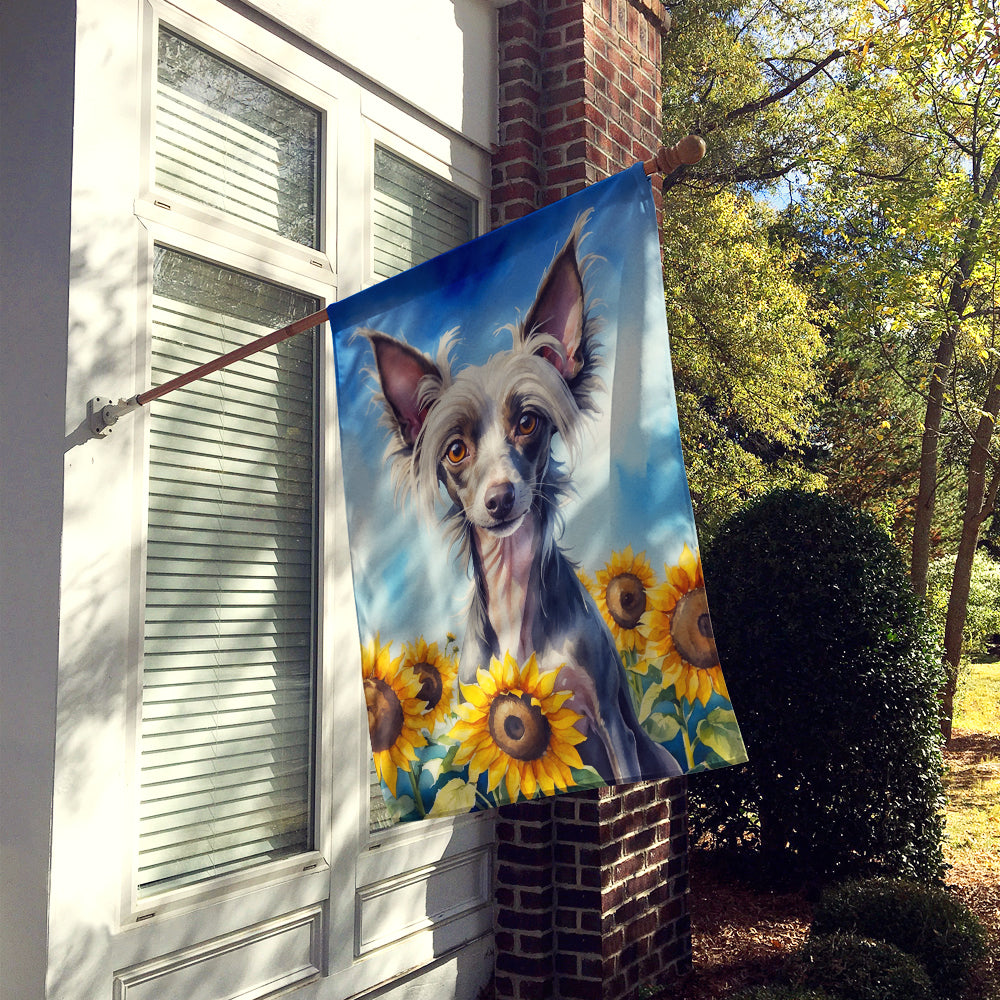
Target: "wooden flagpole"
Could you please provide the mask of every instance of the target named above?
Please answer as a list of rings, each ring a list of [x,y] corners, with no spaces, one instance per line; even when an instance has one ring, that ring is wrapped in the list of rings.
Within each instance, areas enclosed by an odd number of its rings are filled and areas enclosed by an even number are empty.
[[[292,337],[322,325],[326,320],[328,311],[324,308],[193,369],[158,386],[144,391],[128,399],[119,399],[117,403],[103,397],[95,397],[88,401],[88,423],[94,436],[105,437],[119,417],[192,382]],[[705,154],[706,146],[703,139],[694,135],[689,135],[670,147],[660,147],[655,156],[643,162],[644,171],[648,175],[659,173],[666,175],[684,165],[692,165],[700,161]]]

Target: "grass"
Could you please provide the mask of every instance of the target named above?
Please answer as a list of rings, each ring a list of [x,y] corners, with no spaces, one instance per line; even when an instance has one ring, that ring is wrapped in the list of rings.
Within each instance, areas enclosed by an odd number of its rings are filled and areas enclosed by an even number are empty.
[[[955,725],[960,729],[1000,736],[1000,716],[997,711],[1000,704],[1000,660],[991,662],[976,662],[962,672],[956,699]]]
[[[972,664],[963,674],[956,701],[953,736],[949,749],[950,765],[947,783],[947,822],[948,840],[946,846],[949,862],[956,867],[969,862],[986,863],[1000,875],[1000,711],[1000,662]]]
[[[1000,828],[1000,662],[972,663],[961,675],[956,701],[952,738],[945,751],[948,768],[946,783],[947,799],[945,857],[950,866],[946,879],[948,885],[976,914],[986,927],[991,939],[992,950],[970,995],[985,1000],[1000,1000]]]

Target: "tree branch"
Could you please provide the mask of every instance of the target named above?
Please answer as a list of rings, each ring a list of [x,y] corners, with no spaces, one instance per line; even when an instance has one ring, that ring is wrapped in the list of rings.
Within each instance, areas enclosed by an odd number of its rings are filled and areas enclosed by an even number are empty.
[[[728,112],[721,121],[701,129],[702,134],[706,134],[729,123],[738,118],[754,114],[775,103],[780,101],[821,72],[832,63],[847,55],[847,51],[842,49],[835,49],[819,62],[814,65],[809,71],[794,79],[786,86],[777,91]]]

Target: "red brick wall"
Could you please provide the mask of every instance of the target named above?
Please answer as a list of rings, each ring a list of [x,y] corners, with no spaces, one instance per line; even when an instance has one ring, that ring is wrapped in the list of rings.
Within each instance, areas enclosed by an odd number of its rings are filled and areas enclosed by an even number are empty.
[[[667,17],[661,0],[516,0],[499,9],[499,140],[493,159],[492,225],[510,221],[652,155],[661,141],[659,71],[662,31]]]
[[[504,807],[497,827],[495,996],[512,1000],[554,1000],[558,998],[622,1000],[642,985],[681,974],[690,967],[690,927],[687,909],[687,842],[686,783],[684,778],[624,786]],[[499,9],[499,136],[493,160],[492,223],[499,226],[653,155],[660,143],[658,70],[666,15],[661,0],[515,0]]]
[[[680,976],[690,968],[690,924],[687,906],[687,871],[686,779],[672,779],[567,795],[502,808],[498,824],[495,943],[496,947],[495,986],[497,998],[615,1000],[631,996],[639,986]]]
[[[604,789],[585,796],[566,796],[555,801],[555,939],[557,980],[560,997],[624,997],[632,994],[639,985],[687,971],[690,960],[690,926],[687,908],[687,837],[685,781],[643,782],[617,789]]]

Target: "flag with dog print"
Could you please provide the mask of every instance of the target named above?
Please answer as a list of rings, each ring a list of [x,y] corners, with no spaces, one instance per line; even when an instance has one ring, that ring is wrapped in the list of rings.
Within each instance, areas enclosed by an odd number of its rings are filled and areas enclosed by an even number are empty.
[[[335,348],[338,416],[362,677],[374,766],[390,821],[456,814],[566,791],[676,775],[743,762],[746,755],[714,642],[678,431],[671,374],[655,210],[648,179],[639,165],[328,308]]]

